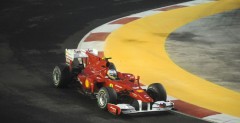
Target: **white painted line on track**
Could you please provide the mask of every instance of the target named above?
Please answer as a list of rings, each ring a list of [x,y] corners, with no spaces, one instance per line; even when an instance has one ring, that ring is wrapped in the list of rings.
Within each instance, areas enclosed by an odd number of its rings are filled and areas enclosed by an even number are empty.
[[[169,95],[167,95],[167,100],[171,101],[174,100],[178,100],[178,99],[173,97]]]
[[[81,47],[81,49],[95,49],[99,51],[103,51],[104,49],[104,44],[103,46],[104,42],[102,41],[93,41],[89,42],[85,42],[81,43],[79,47]]]
[[[201,4],[212,2],[214,2],[214,0],[194,0],[196,1],[192,1],[178,4],[176,5],[190,6],[195,6]]]
[[[217,115],[213,115],[202,118],[204,119],[212,122],[221,123],[240,123],[240,118],[232,116],[225,114],[215,114]]]
[[[91,33],[102,32],[112,32],[121,27],[122,26],[124,25],[121,24],[105,24],[92,30]]]
[[[142,13],[133,14],[129,16],[126,17],[140,17],[140,18],[153,15],[160,13],[162,11],[147,10],[149,11],[141,12]]]

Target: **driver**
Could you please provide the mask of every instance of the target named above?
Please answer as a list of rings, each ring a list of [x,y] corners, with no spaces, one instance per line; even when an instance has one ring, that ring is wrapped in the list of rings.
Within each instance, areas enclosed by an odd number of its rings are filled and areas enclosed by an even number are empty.
[[[108,77],[113,80],[117,80],[118,76],[117,78],[117,71],[113,69],[109,69],[107,72]]]

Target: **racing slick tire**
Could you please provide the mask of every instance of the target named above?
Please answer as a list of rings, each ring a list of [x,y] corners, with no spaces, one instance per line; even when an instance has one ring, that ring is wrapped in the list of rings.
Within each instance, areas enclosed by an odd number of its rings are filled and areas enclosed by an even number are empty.
[[[54,86],[58,88],[62,88],[67,87],[68,84],[71,80],[71,73],[68,65],[64,64],[62,64],[55,66],[55,67],[53,71],[52,77],[53,77]]]
[[[107,105],[108,103],[115,104],[117,103],[117,95],[116,91],[112,88],[110,87],[103,87],[99,90],[97,98],[97,102],[99,107],[100,108],[104,110],[107,110]]]
[[[149,84],[147,91],[147,92],[151,98],[155,101],[166,101],[167,96],[166,91],[162,85],[163,84],[158,83],[154,83],[150,85]]]

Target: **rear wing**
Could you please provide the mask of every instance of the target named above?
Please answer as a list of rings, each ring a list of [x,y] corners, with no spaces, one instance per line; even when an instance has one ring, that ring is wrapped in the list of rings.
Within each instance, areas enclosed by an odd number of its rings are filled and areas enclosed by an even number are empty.
[[[97,56],[98,55],[98,51],[95,49],[88,50],[90,49],[86,50],[82,49],[67,49],[65,50],[66,62],[68,64],[72,64],[73,61],[75,61],[73,60],[77,58],[80,62],[81,60],[79,59],[86,58],[89,56],[85,53],[88,52],[92,54]]]

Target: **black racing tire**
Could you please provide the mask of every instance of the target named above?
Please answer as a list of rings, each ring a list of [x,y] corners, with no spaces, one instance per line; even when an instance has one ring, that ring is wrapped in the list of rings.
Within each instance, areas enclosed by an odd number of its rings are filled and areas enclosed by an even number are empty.
[[[98,93],[97,100],[98,105],[100,109],[105,110],[107,110],[107,105],[108,103],[115,104],[117,103],[117,94],[115,90],[113,88],[109,87],[102,87],[99,91]]]
[[[55,87],[59,88],[63,88],[67,87],[68,83],[69,84],[71,80],[71,73],[68,65],[64,64],[62,64],[55,66],[55,68],[53,70],[53,75],[52,73],[53,81],[55,83],[53,83]]]
[[[166,101],[167,97],[166,91],[162,84],[158,83],[154,83],[150,85],[149,84],[147,91],[148,95],[155,101]]]

